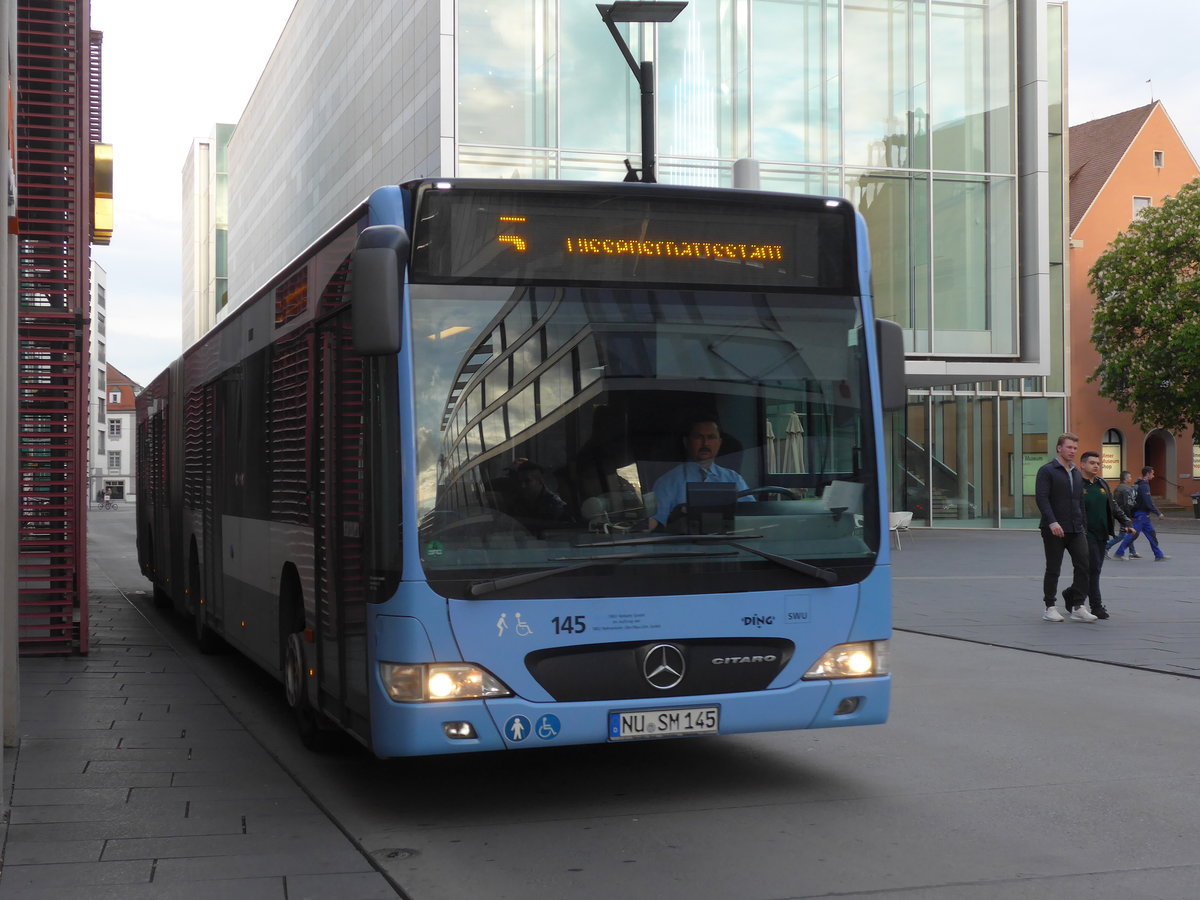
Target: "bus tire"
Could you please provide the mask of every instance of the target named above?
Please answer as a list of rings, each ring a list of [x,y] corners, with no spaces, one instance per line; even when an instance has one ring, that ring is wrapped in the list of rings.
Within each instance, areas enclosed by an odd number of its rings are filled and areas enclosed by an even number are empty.
[[[173,603],[169,594],[157,581],[152,581],[153,590],[152,595],[153,606],[157,609],[162,609],[170,607]],[[148,536],[146,546],[146,553],[145,558],[149,560],[149,565],[154,567],[156,562],[154,538]]]
[[[190,609],[193,619],[194,634],[197,646],[201,653],[207,655],[216,653],[221,647],[220,637],[208,626],[205,616],[205,598],[197,553],[193,546],[189,568],[189,593]]]
[[[305,685],[307,675],[304,657],[303,632],[297,631],[287,635],[284,668],[284,683],[287,702],[292,711],[301,741],[307,749],[319,752],[329,749],[331,742],[331,734],[326,725],[323,715],[310,704]]]
[[[153,604],[156,609],[165,609],[172,606],[172,599],[165,589],[157,584],[153,584]]]

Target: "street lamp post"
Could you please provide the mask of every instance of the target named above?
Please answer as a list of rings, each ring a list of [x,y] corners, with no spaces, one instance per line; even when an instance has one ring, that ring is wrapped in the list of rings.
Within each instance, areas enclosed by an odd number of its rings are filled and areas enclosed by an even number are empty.
[[[641,125],[642,165],[639,177],[626,159],[627,175],[625,181],[656,182],[655,161],[655,117],[654,64],[650,61],[637,62],[615,23],[665,23],[673,21],[687,5],[686,0],[618,0],[610,4],[597,4],[598,10],[638,82],[641,96]]]

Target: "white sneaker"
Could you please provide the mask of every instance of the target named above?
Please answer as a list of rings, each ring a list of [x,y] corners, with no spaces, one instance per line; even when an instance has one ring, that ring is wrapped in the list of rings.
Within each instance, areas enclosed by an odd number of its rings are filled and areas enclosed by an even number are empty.
[[[1043,621],[1052,622],[1061,622],[1065,621],[1064,618],[1055,606],[1047,607],[1042,619]]]
[[[1080,606],[1073,610],[1068,618],[1072,621],[1079,622],[1094,622],[1098,621],[1098,617],[1090,612],[1085,606]]]

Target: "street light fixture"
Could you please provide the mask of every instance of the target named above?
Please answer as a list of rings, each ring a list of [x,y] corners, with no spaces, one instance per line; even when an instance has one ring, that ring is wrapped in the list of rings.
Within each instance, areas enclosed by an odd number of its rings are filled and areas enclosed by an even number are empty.
[[[638,82],[641,95],[641,123],[642,165],[640,174],[630,166],[629,159],[625,161],[627,170],[626,181],[656,182],[655,163],[655,120],[654,65],[652,61],[636,61],[625,40],[617,28],[615,23],[665,23],[673,21],[687,5],[686,0],[618,0],[610,4],[597,4],[597,8]]]

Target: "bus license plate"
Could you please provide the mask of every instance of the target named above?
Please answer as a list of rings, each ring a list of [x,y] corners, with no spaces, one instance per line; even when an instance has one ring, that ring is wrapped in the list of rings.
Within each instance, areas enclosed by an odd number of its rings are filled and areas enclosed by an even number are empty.
[[[694,735],[715,734],[719,732],[719,706],[609,712],[609,738],[614,741]]]

